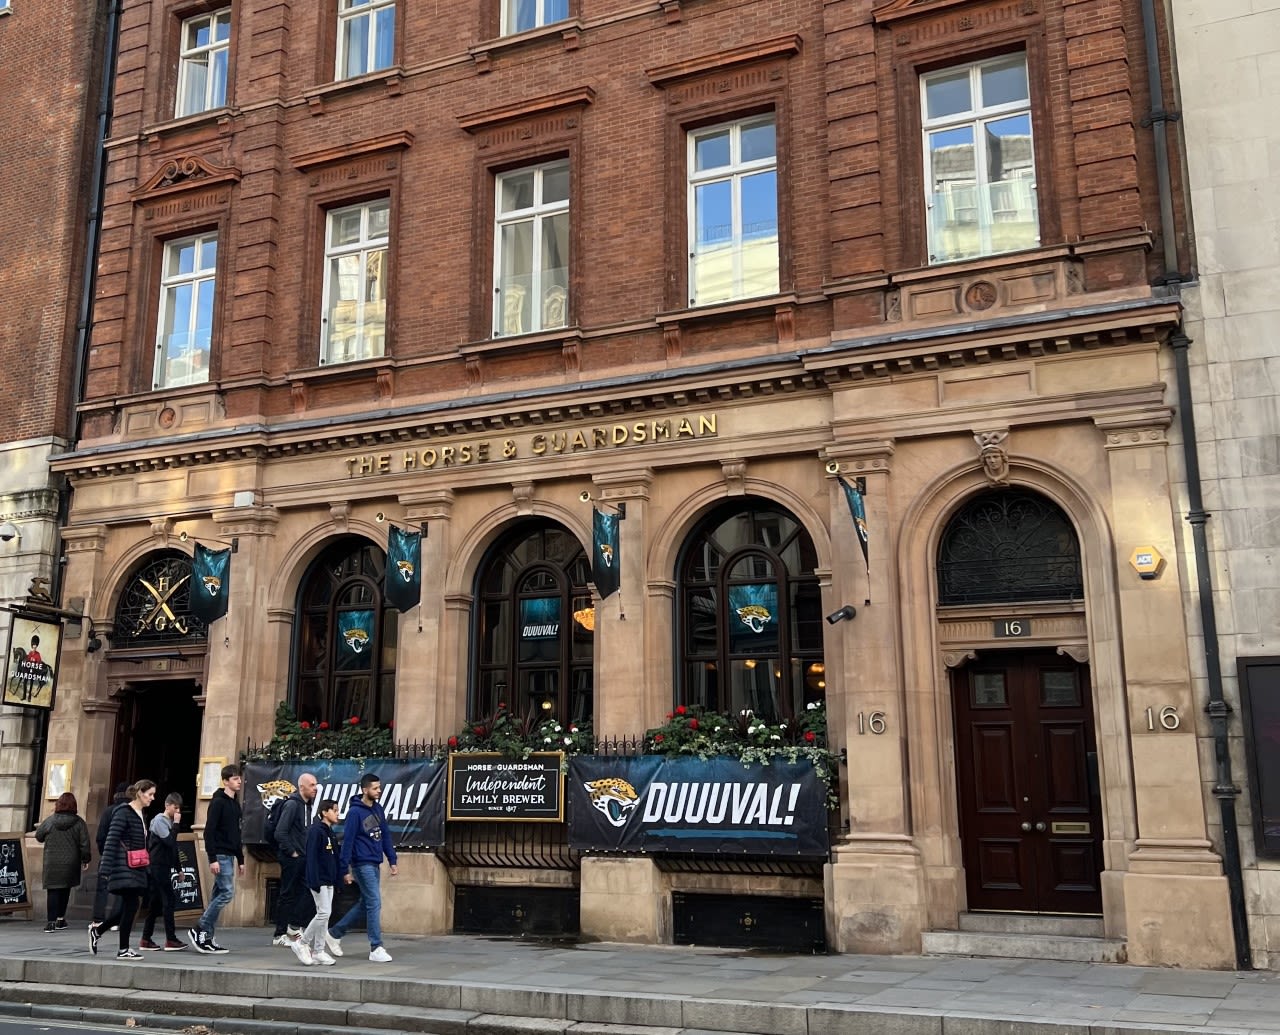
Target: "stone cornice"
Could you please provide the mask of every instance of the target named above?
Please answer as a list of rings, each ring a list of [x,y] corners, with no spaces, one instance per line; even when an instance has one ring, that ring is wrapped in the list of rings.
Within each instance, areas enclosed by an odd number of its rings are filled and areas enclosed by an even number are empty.
[[[791,34],[679,62],[647,69],[644,74],[654,86],[661,87],[688,77],[720,71],[745,63],[782,57],[792,57],[801,50],[802,38],[796,34]]]

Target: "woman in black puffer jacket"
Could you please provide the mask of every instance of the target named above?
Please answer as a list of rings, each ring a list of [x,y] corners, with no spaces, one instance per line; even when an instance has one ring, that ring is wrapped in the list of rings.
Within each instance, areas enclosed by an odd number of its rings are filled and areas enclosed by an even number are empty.
[[[156,792],[154,780],[138,780],[128,790],[129,806],[117,808],[112,817],[102,857],[101,871],[106,877],[110,892],[118,897],[117,909],[101,923],[91,924],[89,930],[90,951],[96,955],[101,932],[114,926],[119,928],[119,943],[118,960],[137,960],[143,957],[131,947],[131,931],[141,898],[148,890],[148,867],[132,868],[128,866],[127,851],[146,848],[147,838],[146,823],[143,811],[154,799]]]

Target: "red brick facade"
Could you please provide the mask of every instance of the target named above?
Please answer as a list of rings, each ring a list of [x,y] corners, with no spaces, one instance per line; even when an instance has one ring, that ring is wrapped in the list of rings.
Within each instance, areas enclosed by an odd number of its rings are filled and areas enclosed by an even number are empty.
[[[220,241],[210,382],[229,421],[394,405],[542,383],[596,379],[888,330],[921,314],[900,304],[901,285],[926,264],[918,75],[929,70],[1015,49],[1027,53],[1034,125],[1042,244],[1071,275],[1073,292],[1141,290],[1158,272],[1145,236],[1159,222],[1148,134],[1139,127],[1146,102],[1138,6],[1121,0],[870,3],[665,4],[648,10],[617,4],[579,11],[567,22],[510,38],[494,38],[493,11],[436,11],[403,4],[397,12],[395,65],[381,73],[335,84],[333,4],[232,5],[228,105],[203,116],[172,120],[180,19],[219,5],[133,0],[124,9],[88,400],[87,439],[111,438],[122,402],[150,393],[162,243],[172,237],[216,228]],[[688,310],[684,134],[692,127],[767,109],[778,118],[780,295],[707,310]],[[494,175],[506,168],[558,156],[571,160],[569,329],[491,341]],[[325,210],[380,195],[392,199],[386,357],[337,369],[318,366]]]

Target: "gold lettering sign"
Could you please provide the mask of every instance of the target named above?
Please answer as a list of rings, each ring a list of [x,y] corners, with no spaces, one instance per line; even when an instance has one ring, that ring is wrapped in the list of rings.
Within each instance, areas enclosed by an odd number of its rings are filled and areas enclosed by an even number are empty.
[[[654,419],[558,431],[539,432],[504,438],[453,441],[422,447],[412,446],[388,452],[347,456],[344,462],[351,477],[437,470],[532,457],[569,455],[597,450],[703,438],[718,436],[717,415],[713,413]]]

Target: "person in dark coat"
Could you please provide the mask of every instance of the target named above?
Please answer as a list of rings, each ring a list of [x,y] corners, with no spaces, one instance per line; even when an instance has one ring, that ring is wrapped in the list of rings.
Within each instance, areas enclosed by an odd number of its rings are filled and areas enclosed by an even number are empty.
[[[139,947],[142,951],[180,951],[186,949],[186,943],[177,939],[174,914],[178,902],[172,876],[180,863],[178,851],[178,826],[181,821],[182,796],[174,791],[166,796],[164,810],[152,819],[149,829],[150,872],[151,892],[150,906]],[[154,942],[152,938],[158,918],[163,920],[167,940],[162,946]]]
[[[91,860],[89,836],[86,823],[78,815],[76,799],[72,793],[66,791],[56,801],[54,813],[43,821],[35,832],[36,840],[45,845],[43,856],[43,882],[47,898],[47,914],[46,933],[67,929],[66,913],[71,889],[78,886]]]
[[[99,871],[107,875],[108,888],[119,900],[116,909],[100,923],[91,924],[89,928],[90,952],[96,955],[102,931],[118,926],[119,944],[117,959],[133,961],[143,957],[131,947],[132,925],[138,910],[140,899],[147,893],[149,886],[149,866],[135,868],[128,866],[127,851],[145,848],[147,844],[147,827],[143,812],[155,798],[156,786],[153,780],[138,780],[129,788],[130,798],[128,805],[114,810]]]
[[[92,913],[92,921],[99,924],[108,913],[108,901],[107,874],[101,869],[101,861],[112,816],[116,808],[128,802],[127,784],[121,783],[117,785],[111,801],[100,816],[96,833],[96,841],[99,859],[99,871],[95,891]]]

